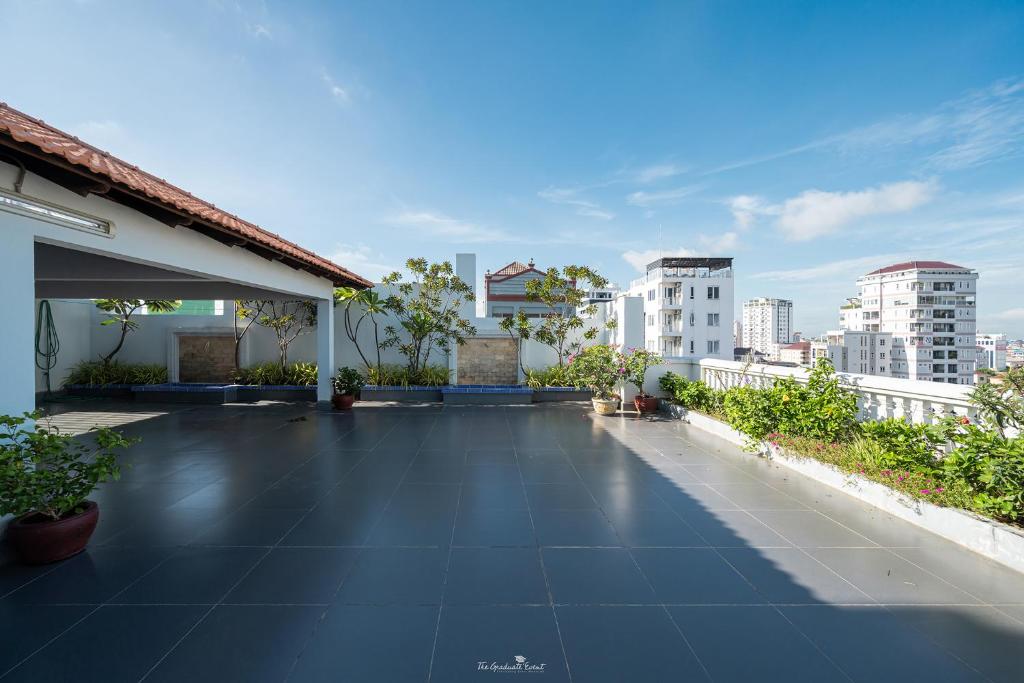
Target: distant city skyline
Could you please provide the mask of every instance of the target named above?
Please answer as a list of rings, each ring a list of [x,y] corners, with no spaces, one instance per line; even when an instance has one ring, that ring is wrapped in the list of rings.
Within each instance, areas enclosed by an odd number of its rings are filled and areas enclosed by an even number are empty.
[[[624,287],[660,255],[733,256],[736,304],[760,296],[794,300],[794,328],[813,335],[835,327],[835,306],[856,293],[856,276],[895,262],[923,259],[942,260],[978,270],[978,329],[1024,338],[1024,310],[1018,282],[1024,238],[1024,5],[1003,3],[897,4],[630,3],[593,5],[450,2],[404,4],[194,0],[177,3],[16,1],[5,4],[0,42],[33,67],[4,71],[0,98],[373,279],[411,256],[450,260],[460,251],[476,252],[482,270],[532,258],[546,265],[586,263]],[[90,49],[68,53],[45,45],[80,45],[85,35]],[[46,25],[46,43],[29,28]]]

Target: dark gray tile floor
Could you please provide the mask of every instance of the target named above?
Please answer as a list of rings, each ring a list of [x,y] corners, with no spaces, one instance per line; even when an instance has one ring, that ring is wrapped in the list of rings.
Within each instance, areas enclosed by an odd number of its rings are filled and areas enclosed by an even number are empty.
[[[596,416],[582,407],[567,405],[465,408],[360,406],[351,413],[318,412],[306,406],[268,405],[187,408],[84,402],[66,405],[59,419],[81,428],[100,418],[144,439],[126,458],[133,466],[95,495],[103,512],[90,550],[62,564],[29,569],[0,556],[0,674],[4,681],[477,681],[518,679],[501,668],[522,661],[537,667],[536,681],[1024,681],[1024,577],[676,421]]]

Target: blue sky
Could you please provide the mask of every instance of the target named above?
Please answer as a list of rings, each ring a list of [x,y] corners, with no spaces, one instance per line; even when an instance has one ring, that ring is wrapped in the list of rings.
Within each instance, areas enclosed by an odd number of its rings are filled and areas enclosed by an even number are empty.
[[[169,3],[4,1],[0,39],[11,67],[0,70],[0,98],[372,278],[418,254],[437,260],[475,250],[481,270],[532,257],[541,265],[585,262],[624,284],[660,252],[735,256],[738,301],[757,295],[793,298],[798,328],[814,334],[836,325],[836,306],[855,293],[855,276],[902,259],[942,259],[979,269],[979,329],[1024,337],[1024,299],[1019,275],[1024,261],[1024,10],[1020,3],[848,3],[234,2],[215,0]]]

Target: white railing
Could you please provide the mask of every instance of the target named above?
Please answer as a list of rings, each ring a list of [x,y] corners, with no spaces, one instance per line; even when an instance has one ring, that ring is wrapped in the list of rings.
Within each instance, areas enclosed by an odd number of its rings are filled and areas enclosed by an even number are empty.
[[[933,423],[948,415],[976,417],[977,411],[970,401],[971,386],[848,373],[837,373],[846,385],[857,394],[860,420],[877,420],[893,417],[906,419],[915,423]],[[738,386],[768,387],[778,378],[791,377],[802,383],[807,381],[809,370],[805,368],[754,364],[714,359],[694,359],[669,362],[648,374],[654,376],[653,390],[657,388],[657,377],[669,370],[693,380],[701,380],[716,389],[726,389]]]

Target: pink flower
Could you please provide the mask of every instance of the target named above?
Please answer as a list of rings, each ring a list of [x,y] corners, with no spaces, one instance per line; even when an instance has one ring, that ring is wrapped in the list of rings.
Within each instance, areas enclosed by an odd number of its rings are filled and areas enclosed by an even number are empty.
[[[927,495],[931,493],[932,492],[928,489],[922,489],[921,488],[920,493],[923,494]]]
[[[936,487],[934,490],[937,492],[943,492],[945,488],[941,487]]]

